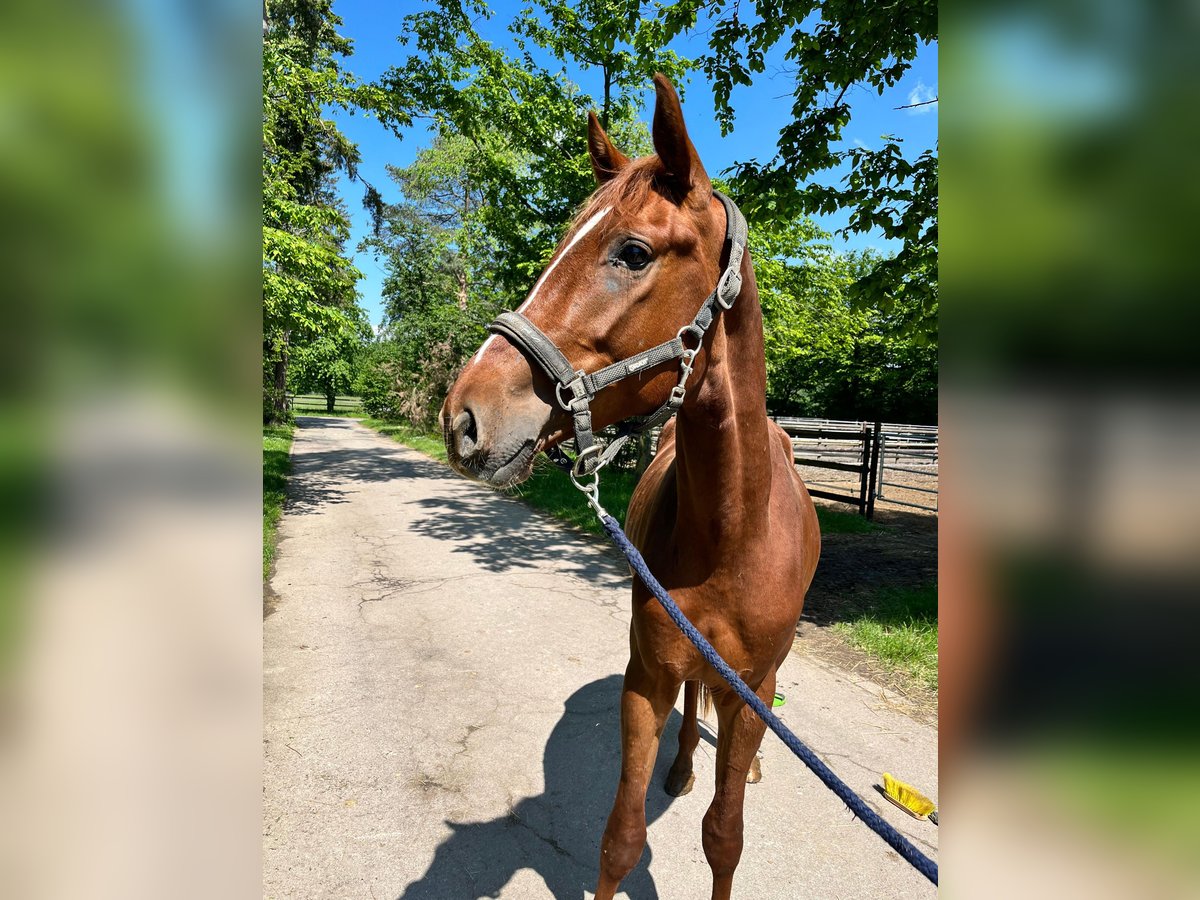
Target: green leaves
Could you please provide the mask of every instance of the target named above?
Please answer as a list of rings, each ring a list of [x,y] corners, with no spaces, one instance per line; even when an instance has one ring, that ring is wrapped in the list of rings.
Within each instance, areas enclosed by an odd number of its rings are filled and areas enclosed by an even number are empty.
[[[371,337],[371,329],[364,312],[357,307],[344,312],[315,338],[307,343],[297,347],[292,351],[289,381],[292,390],[297,393],[315,391],[330,397],[348,392],[352,387],[357,370],[357,364],[366,343]]]
[[[926,421],[935,415],[937,275],[937,154],[931,149],[912,159],[893,138],[877,150],[840,149],[854,86],[881,93],[903,78],[922,43],[936,39],[936,8],[925,0],[903,0],[886,8],[837,0],[683,0],[650,8],[637,0],[530,0],[508,25],[512,40],[502,47],[483,39],[474,28],[478,17],[492,15],[484,4],[438,0],[407,18],[401,41],[411,54],[369,87],[324,75],[321,85],[341,85],[342,97],[393,126],[426,119],[436,137],[409,167],[391,170],[404,199],[381,211],[376,234],[363,243],[384,261],[385,334],[359,380],[378,412],[403,409],[416,420],[431,421],[445,381],[484,337],[484,325],[498,309],[515,305],[543,269],[568,220],[594,187],[586,146],[586,112],[596,108],[617,145],[632,157],[651,151],[648,131],[638,117],[650,75],[661,70],[678,83],[698,68],[713,85],[717,119],[726,133],[736,125],[731,97],[736,86],[762,86],[768,63],[782,49],[792,75],[792,118],[769,159],[748,159],[732,168],[729,189],[749,217],[765,319],[771,406],[778,411]],[[892,259],[873,254],[838,255],[806,215],[850,211],[845,233],[880,233],[903,244]],[[707,28],[708,52],[693,62],[667,49],[673,37],[695,27]],[[601,89],[592,98],[566,76],[567,68],[594,76]],[[357,159],[332,139],[325,158],[352,170]],[[336,222],[306,219],[304,234],[325,233],[336,246]],[[296,270],[322,266],[321,256],[295,253]],[[825,173],[844,164],[849,173],[837,184],[821,183]],[[311,300],[327,295],[316,282]]]
[[[600,69],[603,89],[597,109],[602,124],[607,128],[618,106],[627,116],[638,107],[641,93],[656,72],[662,72],[673,80],[681,80],[692,67],[692,63],[666,48],[663,26],[652,19],[642,20],[642,0],[577,0],[573,4],[561,0],[537,0],[536,6],[527,7],[513,23],[511,30],[521,38],[528,38],[564,63],[573,63],[583,70]]]
[[[752,224],[750,237],[763,313],[768,383],[767,407],[774,413],[917,422],[936,421],[937,349],[918,331],[903,326],[920,312],[920,302],[912,295],[901,293],[883,308],[856,303],[855,287],[891,261],[874,254],[837,254],[828,243],[828,236],[807,219],[770,219]]]
[[[333,188],[333,174],[340,170],[357,180],[358,150],[324,114],[331,107],[379,112],[390,108],[390,100],[379,88],[360,85],[339,61],[350,52],[351,44],[336,32],[341,20],[333,14],[330,0],[275,0],[268,5],[269,27],[263,46],[263,272],[264,416],[269,419],[285,419],[287,371],[291,357],[338,359],[332,349],[362,324],[355,286],[361,275],[343,253],[350,227],[345,211]],[[367,185],[367,205],[378,204],[378,194]],[[327,375],[341,370],[332,361],[324,367]]]
[[[837,149],[851,118],[851,88],[864,86],[878,94],[899,83],[915,59],[920,45],[937,40],[937,7],[931,0],[903,0],[885,5],[834,0],[754,0],[750,16],[738,0],[686,0],[659,9],[659,34],[668,40],[695,27],[700,14],[707,19],[709,52],[696,61],[713,85],[716,116],[724,135],[736,126],[731,94],[736,85],[751,86],[764,69],[767,52],[783,44],[793,80],[792,121],[781,130],[774,158],[765,163],[750,159],[733,166],[731,190],[743,200],[748,217],[774,221],[803,214],[830,214],[849,209],[851,222],[842,234],[878,231],[903,243],[900,253],[868,271],[850,293],[863,308],[890,306],[903,296],[917,305],[902,325],[930,338],[935,334],[937,306],[937,153],[927,149],[915,160],[906,159],[893,138],[880,151]],[[848,162],[851,171],[840,185],[818,184],[815,177]]]
[[[461,239],[473,242],[459,247],[467,257],[474,256],[476,243],[492,254],[494,280],[499,290],[512,294],[528,288],[544,264],[574,211],[595,188],[586,147],[586,113],[593,108],[607,113],[608,123],[617,139],[639,138],[644,131],[637,121],[641,97],[653,72],[661,69],[681,76],[689,65],[643,30],[638,0],[583,0],[577,3],[541,0],[525,8],[509,26],[516,51],[506,51],[480,38],[462,5],[446,0],[407,18],[403,41],[417,51],[403,63],[387,71],[379,84],[412,116],[430,119],[443,142],[453,139],[458,147],[456,165],[469,168],[479,202]],[[561,72],[548,69],[534,60],[535,46],[549,51],[552,57],[583,69],[600,69],[603,97],[591,98]],[[410,168],[406,190],[417,189],[422,171]],[[485,8],[476,4],[471,10],[476,15]]]

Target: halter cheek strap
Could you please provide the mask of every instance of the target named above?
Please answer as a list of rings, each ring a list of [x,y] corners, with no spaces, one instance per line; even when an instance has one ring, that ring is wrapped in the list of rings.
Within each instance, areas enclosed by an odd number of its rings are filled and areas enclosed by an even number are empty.
[[[557,464],[577,477],[595,473],[612,459],[630,437],[662,424],[676,414],[682,405],[695,357],[717,314],[732,307],[741,290],[740,270],[748,233],[746,221],[735,203],[721,192],[713,191],[726,210],[725,243],[728,247],[728,262],[714,289],[708,296],[691,322],[683,326],[673,339],[590,373],[574,369],[564,354],[537,326],[519,312],[503,312],[487,327],[490,332],[503,336],[539,365],[554,382],[558,402],[574,419],[576,455],[573,460],[556,447],[546,453]],[[666,402],[649,417],[636,417],[624,420],[618,436],[604,448],[595,442],[589,405],[599,391],[611,385],[675,359],[680,359],[680,377]]]

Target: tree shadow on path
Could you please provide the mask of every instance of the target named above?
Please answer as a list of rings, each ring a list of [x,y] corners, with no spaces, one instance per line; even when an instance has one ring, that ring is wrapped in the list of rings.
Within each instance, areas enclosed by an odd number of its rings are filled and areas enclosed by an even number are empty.
[[[405,888],[399,900],[462,900],[466,898],[497,897],[518,871],[531,868],[542,878],[555,900],[579,900],[596,886],[600,840],[615,793],[620,767],[619,712],[622,676],[612,675],[585,685],[567,699],[563,715],[550,734],[543,756],[545,792],[514,803],[508,814],[489,821],[457,823],[446,821],[453,833],[441,843],[427,872]],[[674,710],[663,733],[661,753],[648,791],[647,823],[657,820],[673,800],[662,788],[677,743],[680,715]],[[637,867],[621,884],[630,896],[650,900],[659,896],[648,867],[652,856],[648,847]]]
[[[431,480],[428,496],[398,506],[406,526],[416,533],[451,544],[453,552],[466,554],[487,571],[498,573],[551,570],[571,575],[597,588],[628,588],[631,578],[628,566],[602,539],[572,529],[504,494],[464,479],[442,463],[424,457],[385,438],[370,447],[310,449],[293,455],[286,508],[289,514],[320,514],[335,505],[348,502],[349,494],[398,480]],[[297,416],[297,425],[306,430],[344,432],[360,427],[348,420]]]
[[[346,495],[362,486],[385,483],[401,479],[416,479],[453,480],[459,478],[445,466],[432,460],[415,458],[400,445],[382,443],[377,446],[292,452],[292,471],[288,483],[287,512],[294,514],[322,513],[328,506],[347,502]],[[348,431],[357,427],[351,420],[296,417],[297,426],[307,431]]]
[[[631,577],[628,566],[608,545],[597,538],[573,530],[545,514],[538,513],[517,500],[487,489],[476,488],[449,496],[432,496],[409,502],[426,513],[412,519],[408,525],[413,531],[434,539],[451,542],[454,552],[468,554],[481,568],[498,573],[525,570],[545,572],[551,570],[569,574],[600,588],[628,588]]]

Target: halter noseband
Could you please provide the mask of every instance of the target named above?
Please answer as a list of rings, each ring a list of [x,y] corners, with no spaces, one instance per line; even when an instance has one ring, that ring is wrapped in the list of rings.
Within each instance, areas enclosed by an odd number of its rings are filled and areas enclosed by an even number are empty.
[[[714,289],[704,301],[692,322],[682,327],[673,339],[590,373],[574,369],[563,353],[541,330],[522,314],[513,311],[503,312],[487,327],[490,332],[503,336],[539,365],[555,383],[555,393],[561,407],[573,416],[577,455],[572,459],[556,447],[546,454],[575,478],[595,473],[610,461],[631,436],[665,423],[681,408],[695,356],[720,309],[731,309],[741,290],[740,270],[748,234],[746,221],[735,203],[722,193],[713,190],[727,212],[725,242],[728,246],[728,262]],[[619,435],[604,448],[595,442],[589,404],[599,391],[619,381],[674,359],[681,359],[680,376],[667,401],[649,417],[624,419]],[[688,346],[685,337],[694,340],[694,346]]]

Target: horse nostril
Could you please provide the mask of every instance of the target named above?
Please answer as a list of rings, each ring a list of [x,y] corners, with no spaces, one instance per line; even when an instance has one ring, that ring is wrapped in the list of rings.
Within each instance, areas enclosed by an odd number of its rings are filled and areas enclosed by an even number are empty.
[[[456,450],[460,459],[464,459],[470,455],[476,450],[478,443],[476,419],[469,409],[464,409],[454,420],[452,424]]]

